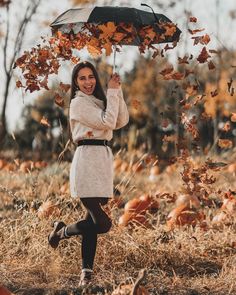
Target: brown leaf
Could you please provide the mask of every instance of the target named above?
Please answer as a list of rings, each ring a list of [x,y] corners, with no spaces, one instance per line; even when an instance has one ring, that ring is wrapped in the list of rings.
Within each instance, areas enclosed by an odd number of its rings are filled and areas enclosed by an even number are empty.
[[[233,81],[233,80],[231,77],[229,82],[227,82],[228,90],[229,94],[231,89],[231,88]]]
[[[183,58],[178,57],[178,63],[181,64],[189,64],[188,60],[188,56],[184,56]]]
[[[231,113],[231,118],[230,118],[232,122],[236,122],[236,113]]]
[[[194,30],[188,29],[189,33],[193,35],[197,33],[205,30],[206,29],[196,29]]]
[[[232,148],[233,144],[234,143],[230,140],[226,139],[219,139],[218,142],[218,146],[221,148]]]
[[[222,130],[226,132],[230,131],[231,127],[231,125],[229,121],[227,121],[224,125],[222,129]]]
[[[209,57],[211,57],[208,53],[206,47],[204,46],[202,50],[197,59],[199,62],[200,63],[205,63]]]
[[[164,76],[171,73],[172,71],[173,73],[174,68],[173,70],[173,66],[169,66],[171,67],[168,67],[161,71],[160,74]]]
[[[55,104],[57,104],[59,106],[63,108],[64,106],[64,99],[57,93],[56,92],[54,99]]]
[[[190,16],[189,21],[192,22],[196,23],[197,22],[197,18],[195,17],[191,17]]]
[[[209,61],[208,64],[208,69],[211,70],[215,69],[215,66],[213,62],[211,61]]]
[[[69,84],[65,84],[61,82],[60,83],[59,85],[60,87],[63,91],[68,92],[71,87],[71,85]]]
[[[218,95],[218,90],[216,88],[215,90],[210,92],[211,93],[211,97],[214,97]]]
[[[17,88],[25,87],[22,85],[22,82],[18,80],[17,82],[16,80],[16,84]]]

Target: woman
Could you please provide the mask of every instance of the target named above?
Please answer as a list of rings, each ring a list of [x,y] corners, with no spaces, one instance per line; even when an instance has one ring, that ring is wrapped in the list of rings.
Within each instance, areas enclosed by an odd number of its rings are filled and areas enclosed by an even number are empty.
[[[83,62],[76,65],[73,70],[72,77],[71,93],[70,114],[70,125],[73,142],[78,145],[73,158],[70,173],[70,187],[72,197],[79,197],[86,211],[85,218],[71,225],[67,225],[63,222],[55,222],[53,230],[49,236],[49,243],[53,248],[57,248],[60,240],[73,236],[82,235],[82,270],[80,282],[80,286],[86,285],[91,281],[97,242],[97,234],[107,233],[110,230],[112,223],[109,217],[103,210],[102,206],[106,204],[113,195],[113,156],[109,141],[113,138],[113,129],[118,129],[126,125],[129,120],[129,116],[126,104],[124,100],[120,84],[120,77],[116,74],[112,75],[108,83],[107,95],[105,95],[100,82],[97,71],[91,63],[87,62]]]

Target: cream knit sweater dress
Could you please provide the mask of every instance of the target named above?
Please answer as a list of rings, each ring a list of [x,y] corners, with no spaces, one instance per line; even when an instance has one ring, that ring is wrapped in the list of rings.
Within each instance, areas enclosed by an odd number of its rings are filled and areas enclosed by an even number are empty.
[[[82,139],[100,139],[111,140],[113,136],[113,130],[118,129],[126,125],[129,120],[129,115],[126,104],[124,100],[121,88],[117,89],[108,89],[107,94],[107,106],[104,112],[104,102],[96,98],[92,95],[87,95],[80,91],[77,91],[74,99],[72,99],[69,112],[70,116],[70,125],[72,134],[72,138],[75,143]],[[104,197],[109,198],[113,196],[113,154],[111,148],[107,146],[83,145],[76,148],[70,170],[70,186],[71,196],[74,198]]]

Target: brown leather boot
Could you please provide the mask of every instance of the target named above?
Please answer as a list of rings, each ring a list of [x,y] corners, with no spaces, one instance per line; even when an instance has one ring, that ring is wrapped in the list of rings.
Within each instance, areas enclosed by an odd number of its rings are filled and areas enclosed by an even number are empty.
[[[82,270],[79,283],[79,287],[83,287],[91,285],[91,284],[93,280],[93,270],[89,269],[82,269]]]
[[[48,237],[48,241],[51,247],[55,249],[58,247],[60,240],[68,238],[68,235],[67,237],[65,232],[66,226],[66,224],[64,222],[60,221],[56,222],[54,222],[53,225],[54,229],[52,231],[49,235]]]

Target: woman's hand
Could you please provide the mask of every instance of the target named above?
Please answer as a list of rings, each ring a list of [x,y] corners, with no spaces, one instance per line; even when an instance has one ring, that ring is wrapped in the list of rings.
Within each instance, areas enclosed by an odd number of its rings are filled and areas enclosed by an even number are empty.
[[[111,77],[108,83],[108,89],[110,88],[117,89],[119,88],[121,84],[120,80],[120,76],[116,73],[114,73]]]

